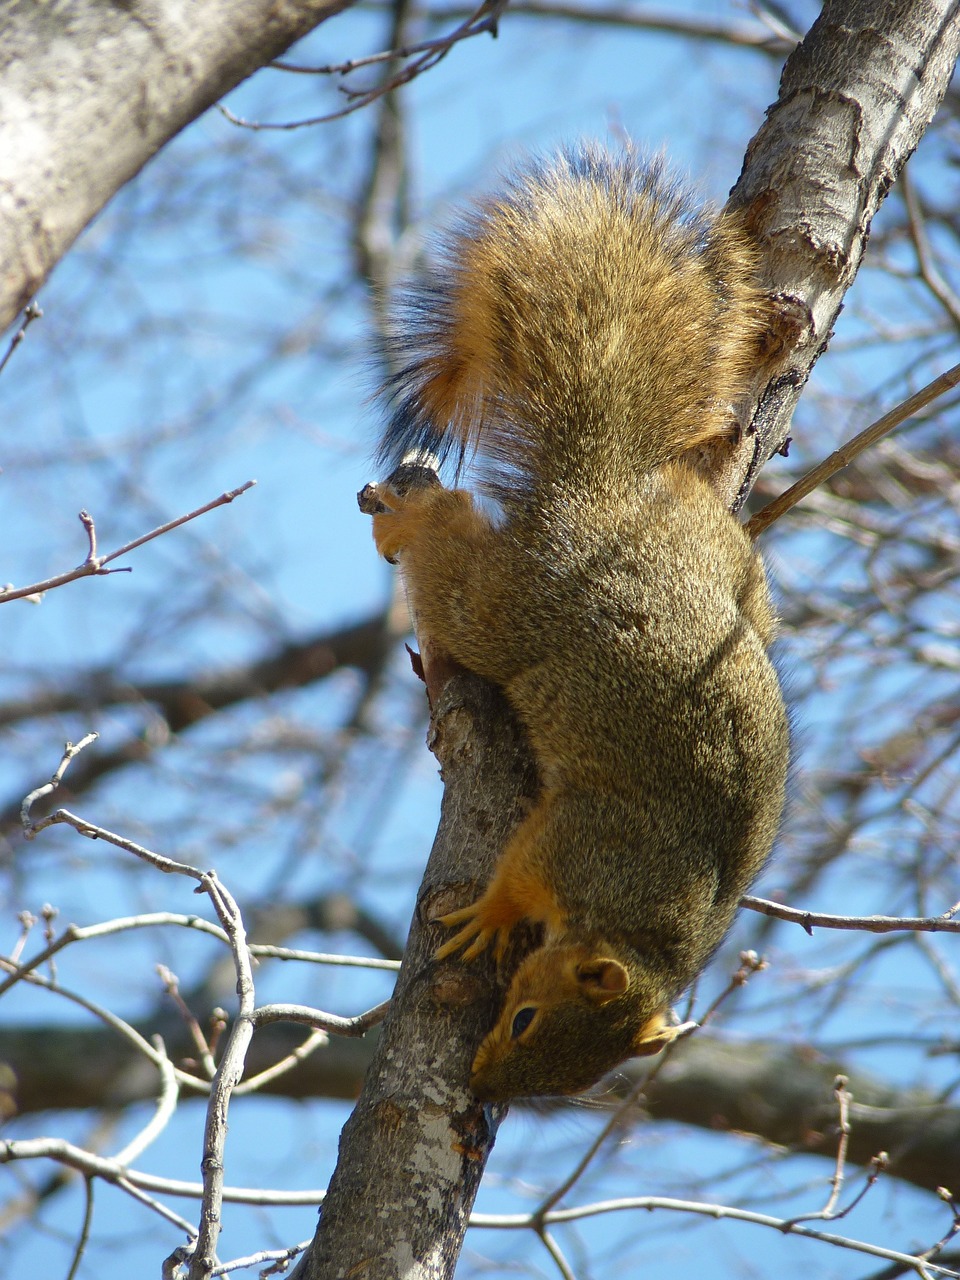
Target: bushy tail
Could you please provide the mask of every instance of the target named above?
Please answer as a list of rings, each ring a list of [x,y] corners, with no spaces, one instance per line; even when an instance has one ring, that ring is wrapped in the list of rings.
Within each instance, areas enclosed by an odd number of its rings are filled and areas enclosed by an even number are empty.
[[[765,318],[761,294],[754,283],[754,256],[750,242],[733,217],[699,211],[659,167],[630,154],[615,158],[587,148],[563,152],[555,161],[519,170],[500,194],[480,201],[442,245],[438,260],[407,301],[390,353],[397,370],[387,391],[395,409],[381,448],[382,461],[394,464],[411,451],[447,452],[477,445],[508,492],[517,485],[539,489],[582,481],[584,470],[612,481],[628,479],[730,429],[729,402],[740,393],[756,356]]]

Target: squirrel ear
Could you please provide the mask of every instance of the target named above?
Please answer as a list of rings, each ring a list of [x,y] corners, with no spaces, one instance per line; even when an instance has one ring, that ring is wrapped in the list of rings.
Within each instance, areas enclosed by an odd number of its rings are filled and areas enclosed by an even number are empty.
[[[679,1023],[671,1009],[668,1008],[657,1013],[640,1028],[633,1042],[633,1056],[650,1056],[659,1052],[679,1036],[699,1025],[694,1022]]]
[[[583,994],[600,1004],[605,1003],[626,992],[629,981],[627,971],[619,961],[609,958],[597,958],[578,964],[576,968],[576,979]]]

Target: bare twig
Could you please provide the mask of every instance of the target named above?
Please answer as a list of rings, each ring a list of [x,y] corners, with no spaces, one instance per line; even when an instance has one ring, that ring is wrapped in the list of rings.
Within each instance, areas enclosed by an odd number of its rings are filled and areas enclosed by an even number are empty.
[[[306,1059],[319,1047],[329,1043],[329,1037],[326,1031],[315,1028],[299,1046],[270,1066],[259,1073],[244,1080],[234,1088],[234,1096],[241,1096],[257,1092],[267,1084],[277,1079]]]
[[[46,817],[29,825],[24,833],[26,838],[32,839],[43,830],[53,825],[63,824],[71,826],[81,834],[93,840],[99,840],[131,853],[163,872],[169,874],[180,874],[196,879],[202,885],[207,874],[189,864],[184,864],[148,849],[107,829],[88,822],[77,815],[65,809],[58,809]]]
[[[745,950],[739,953],[740,965],[731,976],[726,986],[705,1009],[699,1020],[699,1026],[707,1026],[721,1006],[737,991],[744,987],[752,976],[767,969],[767,962],[755,950]],[[659,1059],[656,1065],[659,1071]]]
[[[750,537],[756,537],[811,492],[851,462],[855,457],[934,400],[960,383],[960,363],[939,376],[915,394],[884,415],[830,455],[798,481],[752,517],[745,527]]]
[[[82,564],[71,570],[26,587],[16,588],[10,586],[0,589],[0,603],[23,598],[38,600],[48,591],[72,581],[91,576],[101,576],[117,572],[130,572],[129,568],[109,570],[105,567],[111,562],[150,541],[216,508],[230,503],[257,483],[251,479],[237,488],[226,492],[204,505],[182,516],[178,517],[127,543],[108,555],[100,557],[96,555],[96,533],[93,519],[86,510],[80,512],[79,517],[87,533],[89,548],[88,555]]]
[[[153,1038],[153,1044],[158,1056],[158,1066],[161,1078],[161,1088],[156,1110],[150,1120],[130,1142],[119,1152],[113,1158],[118,1165],[127,1166],[152,1144],[164,1129],[175,1111],[179,1095],[179,1089],[176,1071],[167,1054],[162,1038],[157,1034]]]
[[[47,826],[60,822],[73,826],[80,834],[107,842],[132,853],[164,873],[181,874],[198,881],[197,891],[208,894],[231,950],[237,976],[238,1012],[210,1088],[205,1124],[202,1162],[203,1180],[199,1231],[190,1255],[188,1280],[207,1280],[217,1263],[216,1246],[220,1231],[224,1186],[224,1154],[230,1096],[242,1076],[247,1050],[256,1025],[252,964],[239,906],[214,871],[204,871],[152,851],[62,809],[32,824],[28,814],[35,797],[34,793],[23,802],[22,815],[25,835],[32,838]],[[37,793],[48,793],[58,786],[67,767],[78,749],[68,744],[63,759],[50,784]],[[33,972],[21,976],[34,983],[42,980]],[[47,950],[56,945],[56,940],[49,940]]]
[[[200,1228],[188,1271],[188,1280],[207,1280],[217,1262],[216,1245],[220,1234],[224,1184],[224,1153],[227,1129],[227,1115],[232,1091],[242,1076],[247,1051],[254,1032],[254,981],[241,913],[231,894],[219,881],[215,872],[209,871],[202,878],[202,888],[210,897],[221,924],[228,936],[236,968],[239,1005],[236,1020],[228,1036],[224,1052],[211,1088],[206,1117],[201,1165],[204,1187],[200,1213]]]
[[[191,1244],[196,1239],[196,1228],[187,1220],[141,1188],[136,1186],[124,1177],[119,1177],[115,1184],[132,1197],[184,1232]]]
[[[818,1220],[830,1220],[844,1216],[852,1206],[838,1212],[837,1206],[844,1182],[846,1161],[850,1135],[849,1108],[852,1097],[846,1087],[848,1081],[846,1076],[838,1075],[834,1085],[834,1092],[838,1106],[838,1118],[839,1138],[834,1172],[831,1178],[831,1190],[826,1204],[821,1210],[797,1216],[789,1220],[791,1225],[801,1221]]]
[[[25,829],[30,829],[30,808],[41,798],[54,792],[59,786],[67,769],[74,758],[86,747],[96,740],[99,735],[95,732],[89,732],[76,744],[66,743],[63,755],[57,768],[47,783],[29,793],[24,799],[21,806],[21,821]]]
[[[899,186],[907,212],[910,231],[916,252],[921,278],[949,315],[954,324],[960,328],[960,300],[949,286],[936,266],[921,207],[914,188],[909,165],[900,174]]]
[[[557,1267],[563,1280],[577,1280],[571,1268],[554,1237],[544,1228],[537,1231],[538,1236]]]
[[[677,1212],[709,1217],[718,1220],[738,1221],[771,1229],[785,1235],[795,1235],[901,1264],[907,1269],[928,1280],[937,1275],[957,1280],[960,1275],[957,1271],[929,1261],[922,1255],[912,1255],[845,1236],[838,1235],[769,1215],[728,1205],[652,1196],[594,1202],[566,1209],[554,1209],[542,1219],[548,1225],[574,1222],[608,1213],[633,1210]],[[528,1228],[538,1231],[541,1225],[540,1216],[535,1214],[473,1214],[469,1222],[472,1227],[505,1230]]]
[[[11,974],[0,986],[0,996],[68,945],[124,932],[133,929],[164,926],[176,926],[204,933],[222,942],[228,941],[226,934],[219,926],[198,916],[167,912],[158,912],[116,919],[88,926],[68,925],[62,934],[27,962],[19,964],[19,955],[27,934],[23,934],[9,957],[0,956],[0,965]],[[342,956],[281,947],[270,944],[248,944],[249,951],[256,957],[366,968],[394,972],[401,966],[399,961],[353,956]]]
[[[778,32],[758,23],[728,22],[674,13],[665,8],[658,11],[624,4],[570,3],[563,0],[511,0],[509,11],[511,17],[555,18],[566,22],[660,32],[678,36],[686,40],[697,40],[759,50],[780,58],[794,47],[803,34],[796,31]],[[434,21],[451,21],[461,9],[454,7],[442,9],[438,7],[426,11]]]
[[[0,1140],[0,1164],[43,1158],[52,1160],[128,1190],[132,1188],[182,1198],[199,1199],[203,1192],[202,1184],[148,1174],[121,1166],[115,1160],[97,1155],[62,1139],[41,1137],[32,1139]],[[259,1188],[224,1187],[223,1201],[263,1206],[315,1206],[324,1199],[324,1191],[316,1188],[285,1192],[265,1191]]]
[[[345,1018],[304,1006],[289,1004],[273,1004],[261,1006],[254,1011],[253,1017],[257,1026],[280,1021],[304,1024],[347,1037],[362,1037],[366,1031],[382,1022],[389,1008],[390,1001],[386,1001],[360,1015],[350,1018]]]
[[[78,1238],[70,1268],[65,1280],[75,1280],[88,1242],[92,1221],[94,1202],[94,1180],[88,1175],[84,1180],[84,1191],[85,1199],[84,1216],[80,1234]]]
[[[0,373],[2,373],[13,353],[23,340],[27,329],[31,323],[43,317],[43,312],[34,299],[24,309],[22,323],[12,338],[5,353],[0,361]]]
[[[778,918],[798,924],[811,936],[815,927],[882,933],[903,931],[960,933],[960,921],[953,918],[960,909],[959,902],[941,915],[932,917],[845,916],[806,911],[750,895],[746,895],[740,899],[740,906],[770,917]]]
[[[216,1066],[211,1048],[198,1021],[180,994],[178,979],[167,966],[158,963],[157,971],[165,990],[179,1011],[187,1027],[202,1066],[209,1079],[213,1078],[216,1072]]]
[[[347,107],[323,115],[291,121],[277,122],[251,121],[237,116],[222,104],[218,104],[218,110],[231,124],[254,131],[288,131],[335,121],[359,110],[427,71],[443,59],[459,41],[484,33],[495,34],[507,0],[486,0],[462,23],[446,36],[404,49],[390,50],[356,62],[356,66],[414,56],[414,60],[395,74],[366,91],[354,91],[341,85],[341,91],[354,100]],[[338,67],[316,68],[317,72],[326,73],[354,69],[346,62]],[[306,73],[311,69],[288,64],[280,64],[282,69]]]
[[[948,1243],[960,1233],[960,1205],[952,1192],[946,1188],[940,1187],[936,1190],[940,1198],[951,1210],[953,1217],[951,1225],[941,1238],[922,1255],[926,1259],[931,1259],[941,1253]]]
[[[253,1267],[269,1261],[274,1264],[260,1272],[260,1276],[264,1277],[286,1271],[289,1263],[308,1248],[311,1242],[307,1240],[284,1249],[260,1251],[256,1254],[222,1263],[211,1272],[213,1276],[224,1275],[236,1270]]]
[[[35,972],[17,972],[20,979],[53,993],[86,1010],[119,1034],[161,1071],[166,1060],[166,1055],[157,1051],[135,1028],[110,1010],[71,990]],[[179,1084],[205,1093],[209,1083],[180,1069],[175,1069]],[[7,969],[9,964],[0,957],[0,969]]]

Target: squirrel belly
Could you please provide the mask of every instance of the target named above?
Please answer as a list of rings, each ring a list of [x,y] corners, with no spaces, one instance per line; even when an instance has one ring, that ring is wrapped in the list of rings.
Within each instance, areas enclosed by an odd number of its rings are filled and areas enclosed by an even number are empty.
[[[655,1052],[677,1034],[670,1006],[719,946],[742,895],[769,855],[783,804],[789,733],[780,688],[767,652],[776,628],[761,562],[744,532],[691,462],[698,449],[730,434],[729,405],[745,388],[763,328],[763,299],[754,282],[754,250],[734,219],[696,212],[655,167],[585,149],[521,171],[498,196],[482,201],[446,245],[441,264],[413,297],[396,348],[403,362],[391,388],[396,408],[381,449],[386,462],[418,450],[478,450],[485,505],[466,490],[430,485],[376,485],[375,541],[381,553],[400,564],[421,641],[503,688],[529,739],[541,782],[535,804],[507,842],[482,897],[441,921],[456,930],[436,954],[468,962],[490,945],[502,957],[516,924],[542,925],[543,940],[514,973],[500,1016],[477,1053],[470,1083],[484,1099],[579,1092],[630,1055]]]

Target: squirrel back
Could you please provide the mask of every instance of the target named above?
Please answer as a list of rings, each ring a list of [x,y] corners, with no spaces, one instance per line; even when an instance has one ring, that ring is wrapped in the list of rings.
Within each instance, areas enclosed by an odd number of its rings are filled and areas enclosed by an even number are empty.
[[[515,970],[497,1023],[478,1050],[470,1080],[476,1094],[487,1100],[581,1091],[628,1056],[656,1052],[678,1034],[670,1006],[706,964],[773,845],[783,801],[788,735],[782,696],[767,650],[776,629],[761,561],[746,534],[696,467],[698,447],[724,436],[758,353],[764,313],[751,243],[734,216],[696,212],[676,186],[631,154],[616,160],[585,148],[521,171],[500,195],[481,202],[447,244],[445,257],[409,301],[402,335],[394,340],[393,413],[380,453],[397,470],[361,495],[381,555],[400,564],[421,647],[500,685],[524,728],[537,765],[540,792],[508,841],[480,898],[439,918],[457,931],[436,954],[471,961],[490,945],[502,959],[518,925],[541,926],[542,942]],[[500,505],[496,515],[464,489],[446,489],[423,463],[395,466],[411,455],[475,448],[483,461],[484,488]]]
[[[630,153],[614,158],[594,148],[564,150],[552,162],[534,162],[509,179],[505,189],[478,202],[440,246],[433,265],[408,297],[390,353],[399,369],[387,390],[395,410],[381,445],[380,460],[393,466],[412,453],[462,453],[479,444],[487,466],[488,488],[509,504],[527,487],[542,491],[587,472],[609,483],[629,483],[642,473],[710,439],[731,434],[730,402],[738,396],[754,364],[765,323],[763,297],[754,281],[755,254],[735,215],[704,210],[657,164]]]

